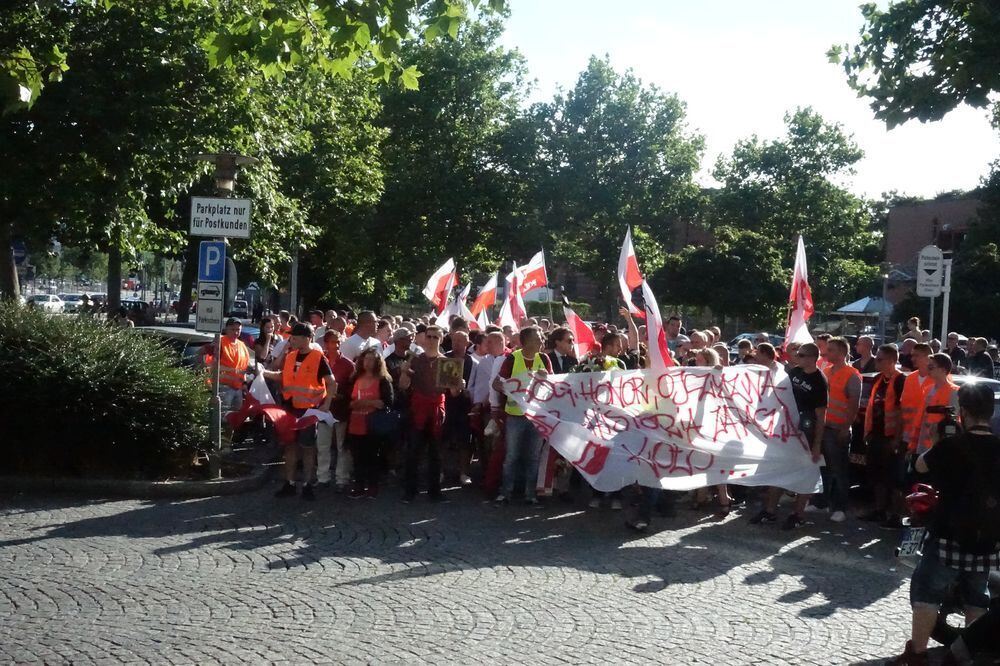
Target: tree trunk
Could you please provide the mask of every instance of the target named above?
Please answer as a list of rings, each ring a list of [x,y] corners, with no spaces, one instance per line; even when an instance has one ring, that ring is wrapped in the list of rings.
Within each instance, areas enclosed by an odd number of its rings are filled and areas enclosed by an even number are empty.
[[[108,319],[117,318],[119,313],[121,303],[122,271],[122,259],[120,233],[117,229],[113,229],[108,249],[107,303],[106,308]]]
[[[0,224],[0,298],[8,299],[17,299],[20,294],[18,276],[13,256],[12,241],[13,232],[11,224]]]
[[[185,254],[181,278],[181,285],[177,310],[177,323],[187,323],[190,319],[190,310],[192,302],[191,295],[196,275],[198,258],[199,241],[193,237],[189,237],[187,250]]]

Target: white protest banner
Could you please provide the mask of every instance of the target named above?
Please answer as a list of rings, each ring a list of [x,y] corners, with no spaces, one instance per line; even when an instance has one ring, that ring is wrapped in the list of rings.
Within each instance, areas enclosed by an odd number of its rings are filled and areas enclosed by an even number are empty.
[[[648,370],[577,373],[505,380],[504,389],[547,440],[568,461],[574,465],[597,491],[612,492],[635,482],[645,486],[684,490],[725,483],[775,486],[802,493],[813,493],[819,485],[819,466],[811,461],[808,444],[798,428],[798,419],[789,379],[774,380],[768,368],[750,365],[726,368],[674,367],[661,372]]]

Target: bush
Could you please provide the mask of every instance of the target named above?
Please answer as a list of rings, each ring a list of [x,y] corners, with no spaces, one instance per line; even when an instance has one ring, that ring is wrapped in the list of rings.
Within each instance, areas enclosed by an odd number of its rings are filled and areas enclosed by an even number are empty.
[[[0,304],[0,365],[6,376],[0,388],[0,407],[4,436],[0,438],[0,471],[7,473],[136,478],[163,478],[187,472],[196,453],[207,446],[206,425],[208,391],[203,378],[176,366],[170,352],[155,341],[125,329],[85,317],[49,316],[8,301]]]

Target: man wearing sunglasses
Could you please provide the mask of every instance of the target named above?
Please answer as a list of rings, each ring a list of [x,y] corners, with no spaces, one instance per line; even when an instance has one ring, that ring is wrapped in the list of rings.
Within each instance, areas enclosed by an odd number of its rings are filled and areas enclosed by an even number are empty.
[[[879,374],[875,379],[866,407],[864,425],[864,438],[867,444],[866,471],[874,493],[874,510],[860,517],[863,521],[880,522],[886,529],[898,529],[902,527],[901,519],[903,498],[902,491],[905,487],[906,453],[903,437],[902,399],[906,378],[896,367],[898,352],[893,345],[882,345],[873,358]]]
[[[795,364],[789,367],[788,372],[799,417],[799,427],[810,447],[813,461],[818,462],[820,458],[828,398],[828,387],[825,375],[818,369],[819,349],[814,343],[806,343],[801,345],[795,353]],[[774,523],[777,519],[776,511],[783,489],[774,487],[768,489],[764,508],[750,520],[750,524]],[[789,530],[799,527],[804,524],[804,513],[810,494],[797,494],[793,511],[783,523],[782,529]]]

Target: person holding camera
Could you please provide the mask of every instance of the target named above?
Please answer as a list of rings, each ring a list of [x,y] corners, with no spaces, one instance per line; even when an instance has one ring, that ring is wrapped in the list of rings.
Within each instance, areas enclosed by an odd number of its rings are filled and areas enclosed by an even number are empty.
[[[930,449],[933,444],[933,435],[937,432],[938,426],[950,412],[953,415],[958,413],[958,387],[951,380],[951,373],[953,366],[951,357],[944,353],[935,353],[929,357],[927,368],[928,375],[933,383],[927,391],[919,421],[919,432],[916,440],[910,442],[911,451],[919,456]]]
[[[988,584],[989,571],[1000,568],[1000,438],[992,434],[989,426],[995,400],[992,388],[979,384],[967,384],[958,389],[958,412],[963,428],[958,434],[941,439],[917,459],[915,466],[918,473],[927,474],[939,495],[939,501],[932,514],[920,561],[911,578],[912,633],[903,654],[890,663],[903,665],[926,664],[928,642],[942,604],[955,588],[961,595],[967,626],[986,613],[990,603]],[[961,642],[955,647],[972,651],[986,647]],[[932,364],[944,363],[933,358]]]

